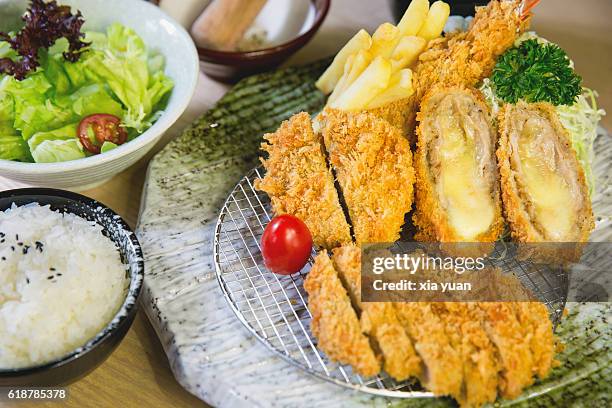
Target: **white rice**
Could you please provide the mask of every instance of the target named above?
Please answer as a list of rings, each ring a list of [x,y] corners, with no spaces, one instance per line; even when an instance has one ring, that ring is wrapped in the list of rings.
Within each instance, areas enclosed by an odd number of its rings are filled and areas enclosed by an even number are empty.
[[[0,369],[18,368],[42,364],[61,357],[82,346],[106,326],[112,319],[125,299],[127,286],[126,269],[113,242],[102,234],[102,227],[77,216],[52,211],[49,206],[31,205],[12,208],[0,213]]]

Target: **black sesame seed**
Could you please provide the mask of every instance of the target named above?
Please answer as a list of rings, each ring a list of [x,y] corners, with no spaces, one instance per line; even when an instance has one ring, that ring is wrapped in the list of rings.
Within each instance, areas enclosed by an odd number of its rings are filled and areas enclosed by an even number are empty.
[[[54,276],[52,275],[50,275],[46,278],[49,280],[53,279]]]
[[[3,256],[1,257],[2,261],[6,261],[6,257]]]
[[[26,245],[23,249],[23,253],[24,255],[28,253],[30,246]]]
[[[52,267],[48,270],[52,271],[56,271],[56,268]]]
[[[18,241],[19,241],[19,236],[17,233],[15,236],[15,240]]]
[[[62,273],[57,273],[56,276],[60,277],[61,275],[62,277]]]
[[[36,250],[39,250],[42,254],[43,250],[43,246],[44,246],[42,242],[38,241],[36,241],[35,244]]]
[[[24,245],[23,242],[18,242],[18,244],[17,242],[18,246],[23,246]]]
[[[0,232],[0,238],[4,238],[5,236],[6,235],[2,232]]]
[[[15,247],[13,246],[11,246],[11,250],[14,251],[15,251]]]
[[[0,243],[4,243],[5,241],[5,240],[3,237],[0,241]]]
[[[29,278],[26,278],[26,283],[29,284],[30,282]]]

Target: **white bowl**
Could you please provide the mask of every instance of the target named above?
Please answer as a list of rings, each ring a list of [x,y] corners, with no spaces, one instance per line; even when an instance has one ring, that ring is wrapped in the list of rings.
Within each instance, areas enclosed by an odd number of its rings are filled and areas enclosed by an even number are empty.
[[[199,62],[196,49],[190,36],[179,24],[165,14],[157,7],[142,0],[58,0],[58,4],[65,4],[81,11],[85,19],[84,30],[103,30],[112,23],[118,22],[135,30],[143,39],[148,47],[162,53],[166,59],[165,73],[175,82],[167,107],[154,125],[135,139],[108,152],[78,160],[54,163],[24,163],[4,160],[0,160],[0,175],[21,182],[32,185],[56,188],[85,189],[101,184],[132,165],[145,155],[187,108],[195,90],[199,72]],[[9,28],[27,8],[28,0],[0,0],[0,31]]]

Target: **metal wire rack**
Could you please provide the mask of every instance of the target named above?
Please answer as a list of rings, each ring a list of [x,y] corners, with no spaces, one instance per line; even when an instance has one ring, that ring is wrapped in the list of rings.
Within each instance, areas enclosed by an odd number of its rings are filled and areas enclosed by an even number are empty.
[[[382,396],[405,398],[418,398],[433,397],[432,393],[425,391],[416,380],[397,382],[384,373],[372,378],[364,378],[353,372],[350,367],[331,362],[317,347],[317,343],[310,330],[311,314],[307,306],[307,295],[302,284],[313,260],[299,273],[288,276],[281,276],[268,272],[264,265],[259,244],[265,227],[272,218],[271,206],[267,195],[254,189],[254,181],[262,176],[263,170],[257,167],[241,180],[230,194],[221,210],[215,232],[214,253],[218,281],[225,297],[234,313],[247,329],[270,350],[288,362],[321,379],[346,387]],[[564,291],[557,281],[537,270],[523,269],[518,275],[528,288],[546,302],[551,312],[551,317],[556,324],[560,317],[565,303]]]

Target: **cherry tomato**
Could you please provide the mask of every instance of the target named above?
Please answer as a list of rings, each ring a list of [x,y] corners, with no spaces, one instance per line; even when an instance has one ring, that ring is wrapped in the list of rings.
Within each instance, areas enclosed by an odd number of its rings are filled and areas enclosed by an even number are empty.
[[[297,272],[302,269],[307,262],[312,250],[312,236],[306,224],[298,218],[292,215],[285,214],[274,218],[265,228],[261,241],[261,246],[264,262],[268,269],[275,273],[283,275],[288,275]]]
[[[78,127],[78,136],[85,149],[94,154],[99,154],[101,149],[102,144],[106,141],[111,142],[117,145],[121,145],[127,141],[128,135],[126,129],[120,126],[121,120],[116,116],[109,114],[94,114],[84,118],[80,123]]]

